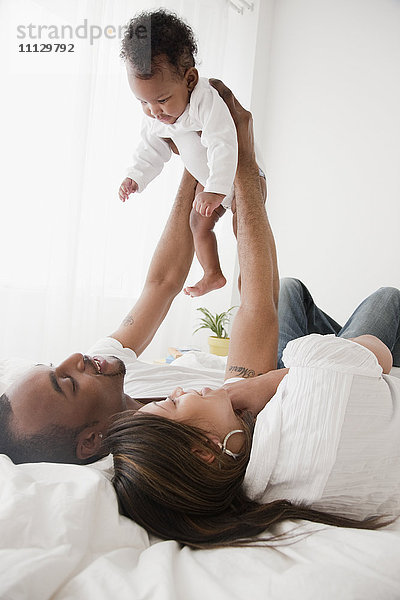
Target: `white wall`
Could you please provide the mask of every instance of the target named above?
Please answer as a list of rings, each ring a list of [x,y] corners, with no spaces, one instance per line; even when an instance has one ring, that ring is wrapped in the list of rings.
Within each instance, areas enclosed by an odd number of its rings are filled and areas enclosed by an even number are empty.
[[[400,234],[400,1],[393,0],[263,0],[261,4],[252,107],[255,115],[258,138],[266,165],[269,185],[269,213],[277,243],[281,276],[301,277],[313,292],[319,304],[340,321],[344,320],[360,300],[380,285],[400,286]]]

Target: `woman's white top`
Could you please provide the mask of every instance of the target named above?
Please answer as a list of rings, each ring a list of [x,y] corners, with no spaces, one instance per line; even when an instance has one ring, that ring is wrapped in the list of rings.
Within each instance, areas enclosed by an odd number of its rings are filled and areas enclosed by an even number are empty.
[[[233,184],[237,166],[237,138],[235,125],[226,104],[205,78],[200,78],[190,97],[190,101],[182,115],[172,124],[166,124],[147,116],[142,119],[141,140],[133,156],[133,163],[126,175],[137,182],[139,194],[160,173],[165,163],[171,156],[171,150],[164,138],[170,138],[175,142],[186,169],[204,186],[205,191],[222,194],[230,199],[233,194]]]
[[[283,362],[290,370],[280,384],[275,395],[257,417],[250,459],[244,481],[245,489],[251,498],[264,503],[279,499],[285,499],[331,513],[361,519],[374,515],[400,515],[400,380],[384,374],[374,354],[357,343],[332,335],[324,336],[313,334],[290,342],[284,351]]]

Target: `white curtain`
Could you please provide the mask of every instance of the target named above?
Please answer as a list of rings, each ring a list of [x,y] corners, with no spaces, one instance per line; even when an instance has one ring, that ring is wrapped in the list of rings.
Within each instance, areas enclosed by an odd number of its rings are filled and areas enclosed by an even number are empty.
[[[137,11],[154,7],[151,2],[132,0],[18,0],[0,0],[0,16],[2,92],[1,97],[1,119],[2,175],[0,180],[2,237],[2,264],[0,272],[0,299],[1,321],[0,355],[56,362],[71,351],[84,350],[100,336],[109,334],[117,327],[140,293],[151,257],[169,213],[182,171],[180,157],[173,157],[160,176],[142,194],[121,205],[117,191],[136,143],[142,116],[140,106],[129,90],[123,63],[119,57],[120,41],[103,35],[91,44],[89,39],[17,39],[17,27],[38,24],[76,27],[83,24],[117,28],[129,20]],[[231,26],[239,28],[245,17],[235,14],[224,0],[168,0],[162,5],[184,17],[194,29],[199,41],[199,70],[201,75],[224,78],[241,98],[246,98],[252,64],[244,64],[235,68],[227,51],[230,43],[243,45],[244,55],[255,37],[255,13],[244,39],[229,41]],[[165,355],[168,345],[202,347],[205,338],[191,336],[197,317],[196,308],[202,305],[219,311],[228,308],[231,302],[236,251],[228,215],[217,229],[223,268],[229,282],[224,289],[195,301],[179,295],[157,338],[145,355],[149,359]],[[74,52],[54,53],[17,52],[19,44],[48,42],[75,43]],[[187,281],[194,283],[202,274],[196,262]],[[180,240],[171,240],[179,252]]]

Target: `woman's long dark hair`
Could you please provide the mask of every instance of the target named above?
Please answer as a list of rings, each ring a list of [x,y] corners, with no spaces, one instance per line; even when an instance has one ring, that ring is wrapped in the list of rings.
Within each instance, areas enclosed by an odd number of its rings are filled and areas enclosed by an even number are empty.
[[[302,519],[335,526],[373,529],[386,524],[375,518],[359,521],[294,505],[286,500],[279,500],[263,505],[249,499],[243,490],[242,483],[250,454],[253,425],[253,418],[250,412],[242,415],[245,440],[240,456],[236,460],[222,453],[218,447],[211,443],[203,430],[158,416],[127,410],[116,417],[109,431],[105,448],[113,454],[115,471],[113,482],[118,498],[120,512],[142,526],[151,533],[162,539],[171,539],[195,548],[257,545],[277,540],[273,534],[253,539],[275,524],[285,519]],[[209,465],[192,448],[201,448],[213,453],[216,458]]]

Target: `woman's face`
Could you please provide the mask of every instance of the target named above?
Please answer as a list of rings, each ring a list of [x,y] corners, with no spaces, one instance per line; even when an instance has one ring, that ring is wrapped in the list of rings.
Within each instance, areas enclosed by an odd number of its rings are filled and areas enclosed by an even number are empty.
[[[139,412],[152,414],[199,428],[217,437],[219,441],[223,442],[224,438],[230,431],[243,428],[242,422],[234,411],[226,390],[222,388],[215,390],[205,387],[199,392],[192,390],[185,392],[178,386],[166,400],[150,403],[141,408]],[[228,449],[234,452],[240,452],[244,439],[242,435],[234,435],[228,442]]]

